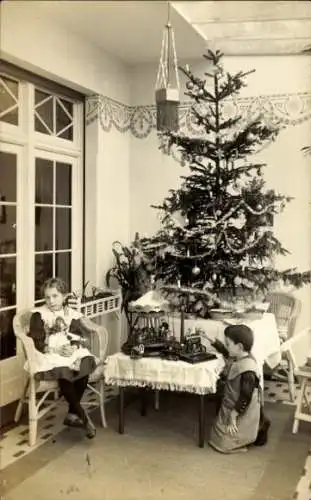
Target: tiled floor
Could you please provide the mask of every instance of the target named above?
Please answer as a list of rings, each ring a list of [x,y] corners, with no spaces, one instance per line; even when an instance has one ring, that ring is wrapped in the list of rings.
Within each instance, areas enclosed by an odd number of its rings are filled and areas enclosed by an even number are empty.
[[[35,446],[30,448],[28,445],[28,428],[27,421],[22,417],[22,423],[3,434],[1,438],[0,452],[1,460],[1,465],[0,469],[3,469],[18,459],[30,453],[46,442],[47,440],[52,439],[62,430],[65,428],[63,422],[67,409],[67,405],[64,401],[60,401],[56,407],[40,419],[38,426],[38,434]],[[105,392],[107,401],[113,397],[115,397],[115,390],[107,388]],[[90,402],[94,401],[95,395],[90,393],[86,395],[86,401]]]
[[[66,411],[66,403],[60,403],[54,410],[50,412],[39,421],[37,444],[32,448],[28,448],[28,428],[25,422],[10,430],[3,435],[0,448],[1,464],[1,469],[3,469],[20,458],[30,453],[48,440],[53,439],[64,428],[63,421]],[[292,404],[289,400],[287,385],[281,382],[265,381],[265,401],[275,403]],[[305,466],[294,497],[295,500],[311,500],[311,448]],[[115,396],[115,391],[107,389],[106,394],[107,401]],[[92,398],[91,394],[86,397]]]

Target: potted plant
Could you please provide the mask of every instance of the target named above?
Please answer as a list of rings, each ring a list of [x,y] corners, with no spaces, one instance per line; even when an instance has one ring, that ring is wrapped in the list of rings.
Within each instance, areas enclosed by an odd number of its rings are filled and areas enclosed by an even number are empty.
[[[147,291],[150,285],[148,269],[148,263],[140,250],[137,236],[135,240],[130,246],[122,245],[119,241],[115,241],[112,246],[112,250],[115,260],[113,267],[106,273],[106,285],[110,288],[113,280],[117,281],[122,291],[122,309],[126,316],[129,325],[131,325],[131,314],[128,309],[128,306],[130,302],[137,299]]]
[[[111,296],[111,291],[100,288],[99,287],[91,286],[91,293],[87,293],[86,291],[90,284],[89,281],[88,281],[83,284],[83,285],[81,297],[81,303],[84,303],[96,300],[105,298]]]

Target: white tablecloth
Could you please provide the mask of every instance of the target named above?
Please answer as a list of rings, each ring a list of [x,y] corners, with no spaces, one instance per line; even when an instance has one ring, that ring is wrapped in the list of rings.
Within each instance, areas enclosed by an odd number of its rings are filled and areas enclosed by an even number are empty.
[[[216,393],[216,384],[219,374],[225,365],[222,356],[218,356],[217,359],[195,364],[187,363],[183,361],[174,361],[157,358],[143,358],[134,360],[122,353],[117,353],[107,357],[105,368],[105,383],[120,386],[150,387],[154,389],[187,392],[198,394]]]
[[[192,365],[182,361],[170,361],[157,358],[145,358],[133,360],[122,353],[117,353],[107,358],[105,369],[105,383],[121,386],[135,386],[142,387],[147,386],[157,389],[190,392],[200,394],[214,393],[216,389],[216,381],[224,365],[224,361],[221,355],[215,360]],[[261,382],[263,387],[262,368],[264,361],[273,369],[281,360],[280,342],[274,315],[266,312],[261,319],[242,323],[251,327],[254,333],[254,344],[252,352],[261,370]],[[224,330],[227,325],[220,321],[209,320],[187,319],[185,323],[185,332],[189,329],[200,328],[210,337],[219,339],[224,343]],[[174,332],[177,337],[180,331],[180,320],[174,318]]]

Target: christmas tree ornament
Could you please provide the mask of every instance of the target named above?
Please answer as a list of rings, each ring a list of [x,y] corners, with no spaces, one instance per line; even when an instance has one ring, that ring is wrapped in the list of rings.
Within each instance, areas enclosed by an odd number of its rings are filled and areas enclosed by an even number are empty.
[[[168,2],[168,19],[163,32],[161,52],[155,88],[155,95],[157,115],[157,130],[161,132],[170,131],[170,132],[179,130],[179,101],[180,103],[179,92],[180,86],[179,81],[177,57],[176,53],[174,32],[170,20],[170,2]]]
[[[200,300],[198,300],[194,305],[193,307],[194,311],[198,312],[202,310],[203,306],[203,302]]]
[[[186,84],[186,88],[189,90],[193,90],[194,86],[194,83],[192,81],[188,81]]]
[[[237,219],[232,219],[231,221],[231,225],[238,229],[242,229],[245,225],[246,221],[246,218],[244,214],[243,214]]]
[[[242,283],[242,279],[238,276],[237,275],[234,279],[234,283],[236,286],[240,286]]]
[[[200,274],[201,270],[197,265],[192,268],[192,273],[194,276],[198,276]]]

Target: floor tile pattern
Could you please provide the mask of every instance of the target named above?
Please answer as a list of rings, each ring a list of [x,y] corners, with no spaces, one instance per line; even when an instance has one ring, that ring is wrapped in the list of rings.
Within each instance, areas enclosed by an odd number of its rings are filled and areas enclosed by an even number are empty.
[[[4,433],[2,437],[0,446],[1,470],[20,458],[30,453],[50,439],[53,439],[60,431],[64,429],[63,420],[67,410],[66,402],[60,402],[57,407],[40,420],[38,428],[38,437],[36,445],[32,448],[28,448],[28,433],[27,420],[23,418],[19,425]],[[287,384],[279,381],[266,381],[264,394],[265,398],[265,402],[287,404],[294,406],[289,400],[289,393]],[[298,484],[293,500],[311,500],[311,447],[306,461],[305,466]],[[106,400],[116,397],[116,390],[112,388],[107,388],[106,393]],[[91,393],[86,395],[86,399],[91,402],[95,395]]]

